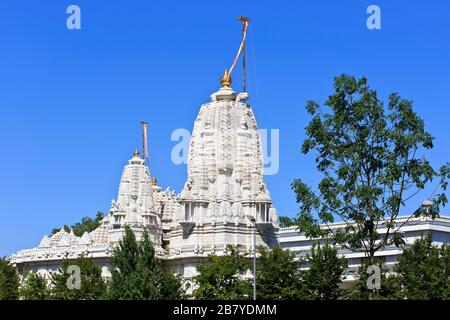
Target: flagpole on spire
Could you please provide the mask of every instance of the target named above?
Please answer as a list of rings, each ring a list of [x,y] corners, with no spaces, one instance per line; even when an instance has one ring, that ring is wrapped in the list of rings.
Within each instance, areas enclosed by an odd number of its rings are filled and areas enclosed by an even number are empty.
[[[243,25],[243,47],[242,51],[243,63],[242,75],[243,83],[243,92],[247,92],[246,89],[246,40],[246,34],[248,25],[251,19],[243,16],[239,16],[237,19],[241,21]]]
[[[141,121],[142,131],[142,153],[147,165],[148,165],[148,152],[147,135],[147,130],[148,126],[147,122],[143,121]]]
[[[241,55],[242,52],[243,58],[243,68],[242,72],[243,80],[243,91],[246,92],[246,63],[245,48],[245,44],[248,25],[251,19],[243,16],[239,16],[237,19],[242,22],[243,27],[242,36],[242,40],[237,54],[229,71],[228,76],[230,79],[231,74],[235,67],[240,55]]]

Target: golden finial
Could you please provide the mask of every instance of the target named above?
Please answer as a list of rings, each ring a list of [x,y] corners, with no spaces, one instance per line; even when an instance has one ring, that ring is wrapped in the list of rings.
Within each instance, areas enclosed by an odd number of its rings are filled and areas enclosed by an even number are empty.
[[[154,177],[152,177],[151,182],[152,186],[157,186],[157,179]]]
[[[133,155],[135,157],[140,157],[140,154],[137,148],[136,149]]]
[[[220,81],[223,87],[230,87],[231,83],[232,83],[232,79],[230,75],[229,74],[227,69],[225,69],[224,73],[220,79]]]

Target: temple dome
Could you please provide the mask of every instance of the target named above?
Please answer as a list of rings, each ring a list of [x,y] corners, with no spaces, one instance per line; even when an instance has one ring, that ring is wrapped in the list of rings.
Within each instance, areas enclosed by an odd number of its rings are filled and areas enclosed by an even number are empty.
[[[271,205],[271,199],[263,178],[264,169],[262,147],[257,124],[252,108],[241,100],[249,98],[246,93],[236,93],[230,86],[231,80],[225,81],[225,74],[221,79],[222,87],[216,92],[211,95],[211,102],[202,105],[194,125],[188,156],[188,177],[180,197],[184,202],[209,203],[207,211],[195,217],[190,213],[191,218],[204,221],[209,216],[218,216],[229,215],[245,219],[246,214],[256,214],[244,211],[245,204],[254,203],[263,203],[267,206],[263,209],[269,211]],[[271,220],[268,214],[264,213],[265,220]]]
[[[139,152],[136,150],[123,171],[119,186],[117,201],[112,201],[110,212],[110,229],[110,237],[112,241],[117,241],[121,238],[121,234],[125,225],[136,228],[135,232],[142,232],[145,228],[149,230],[150,237],[155,246],[161,245],[161,221],[156,211],[155,204],[153,198],[153,192],[151,182],[150,172],[144,161],[140,156]]]

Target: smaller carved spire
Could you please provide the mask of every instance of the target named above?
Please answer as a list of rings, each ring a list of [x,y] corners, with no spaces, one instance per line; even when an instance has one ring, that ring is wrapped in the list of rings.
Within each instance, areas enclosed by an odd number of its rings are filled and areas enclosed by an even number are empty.
[[[220,79],[220,81],[223,87],[230,87],[231,83],[232,83],[232,79],[230,75],[229,74],[227,69],[225,69],[224,73]]]

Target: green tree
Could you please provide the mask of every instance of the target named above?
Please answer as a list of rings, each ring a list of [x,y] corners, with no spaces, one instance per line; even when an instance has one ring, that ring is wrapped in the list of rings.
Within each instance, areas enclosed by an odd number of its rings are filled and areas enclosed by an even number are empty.
[[[161,299],[168,300],[177,300],[185,298],[185,292],[182,286],[182,280],[181,276],[167,271],[162,271],[162,284],[160,292]]]
[[[297,223],[296,219],[291,218],[284,216],[279,216],[278,219],[279,226],[282,228],[290,227],[296,225]]]
[[[48,288],[46,279],[37,273],[30,272],[25,274],[23,278],[23,282],[19,289],[19,294],[21,299],[26,300],[45,300],[50,298],[50,289]]]
[[[124,235],[122,239],[114,250],[112,258],[112,263],[111,280],[109,284],[108,293],[110,299],[132,300],[181,299],[183,295],[180,278],[168,272],[163,272],[159,261],[156,256],[147,231],[145,231],[141,241],[137,242],[133,231],[126,225]]]
[[[19,278],[16,270],[9,262],[6,257],[0,258],[0,300],[14,300],[18,299]]]
[[[358,268],[358,272],[357,279],[354,283],[348,295],[348,298],[354,300],[395,300],[402,299],[401,289],[399,279],[393,272],[393,271],[386,266],[383,260],[376,259],[374,265],[378,267],[380,271],[380,289],[368,289],[367,282],[368,278],[374,274],[368,272],[370,264],[366,261]]]
[[[339,287],[341,283],[348,263],[344,257],[339,257],[336,249],[326,243],[322,245],[318,244],[313,245],[310,252],[306,257],[305,261],[309,267],[309,270],[305,271],[304,277],[308,298],[315,300],[334,300],[344,296],[344,290]]]
[[[140,286],[142,296],[139,298],[144,299],[152,299],[152,300],[160,298],[159,291],[161,284],[162,280],[162,276],[160,264],[159,260],[155,257],[155,251],[150,241],[148,233],[144,231],[144,235],[138,248],[138,255],[137,272],[139,273],[138,278],[141,281]]]
[[[221,256],[209,255],[207,261],[197,266],[198,275],[193,278],[198,287],[193,294],[196,299],[203,300],[233,300],[248,299],[251,294],[251,282],[244,278],[244,274],[250,267],[248,259],[241,255],[235,247],[229,245],[227,255]]]
[[[295,260],[295,253],[279,248],[275,248],[271,250],[265,249],[260,249],[260,255],[257,262],[257,275],[256,279],[257,287],[257,299],[268,300],[273,300],[304,299],[306,295],[305,288],[302,277],[303,273],[300,269],[301,261]]]
[[[80,237],[86,232],[91,232],[100,226],[100,223],[104,217],[104,214],[101,212],[97,212],[95,218],[85,217],[82,218],[81,222],[78,222],[71,226],[72,229],[75,235]]]
[[[73,260],[64,260],[61,267],[58,272],[53,274],[51,278],[52,287],[51,292],[51,298],[59,300],[95,300],[105,298],[106,285],[101,275],[101,268],[94,262],[90,259],[82,256],[81,257]]]
[[[404,250],[397,263],[392,270],[387,269],[381,260],[376,263],[381,268],[381,281],[380,290],[368,290],[366,283],[368,276],[366,273],[367,265],[360,268],[359,277],[358,281],[355,283],[351,297],[355,299],[377,299],[381,300],[390,299],[434,300],[441,299],[450,299],[450,247],[447,243],[440,247],[433,245],[431,235],[416,241],[411,247]]]
[[[318,194],[300,180],[295,180],[292,185],[300,205],[298,221],[300,231],[310,238],[329,237],[337,244],[352,251],[364,251],[371,265],[374,261],[375,253],[384,247],[392,245],[400,246],[404,244],[400,230],[402,224],[398,225],[394,222],[409,199],[421,191],[435,178],[439,178],[438,186],[441,193],[434,194],[433,202],[436,210],[419,210],[413,214],[435,217],[439,214],[437,209],[447,202],[445,192],[450,176],[450,163],[443,165],[437,174],[426,158],[418,156],[433,146],[433,138],[425,129],[424,121],[413,111],[412,101],[402,99],[398,94],[390,94],[387,109],[377,96],[376,91],[369,88],[366,78],[356,79],[351,76],[344,75],[334,78],[334,92],[325,103],[330,111],[322,110],[317,102],[307,101],[307,111],[312,115],[312,119],[306,128],[306,136],[301,149],[304,154],[314,151],[318,170],[324,176],[318,185]],[[333,229],[328,225],[336,220],[344,222],[345,228]],[[379,224],[384,224],[386,232],[378,233]],[[318,226],[324,224],[324,229]]]
[[[407,299],[420,300],[424,300],[429,299],[433,300],[450,299],[450,247],[447,243],[440,247],[433,245],[431,235],[416,241],[410,248],[404,251],[394,269],[401,287],[403,297]]]
[[[53,228],[51,232],[51,236],[52,235],[58,232],[62,229],[63,229],[67,232],[69,233],[70,231],[70,227],[68,225],[64,224],[65,225],[61,228]]]
[[[160,281],[159,272],[155,272],[157,267],[157,262],[154,256],[154,250],[152,246],[143,248],[136,240],[134,233],[128,226],[126,226],[124,235],[118,245],[114,250],[112,258],[112,263],[111,280],[109,284],[109,297],[112,299],[135,300],[145,300],[143,299],[153,300],[158,299],[158,290],[157,285]],[[144,241],[148,244],[148,233],[144,237]],[[144,251],[144,256],[140,256]]]
[[[72,229],[75,235],[79,237],[81,237],[84,233],[85,232],[91,232],[100,226],[100,223],[104,217],[104,213],[98,211],[95,217],[96,218],[87,217],[87,216],[82,218],[80,222],[77,222],[71,226],[65,225],[63,227],[66,232],[70,232],[71,228]],[[54,228],[51,232],[52,235],[61,230],[61,228]]]

